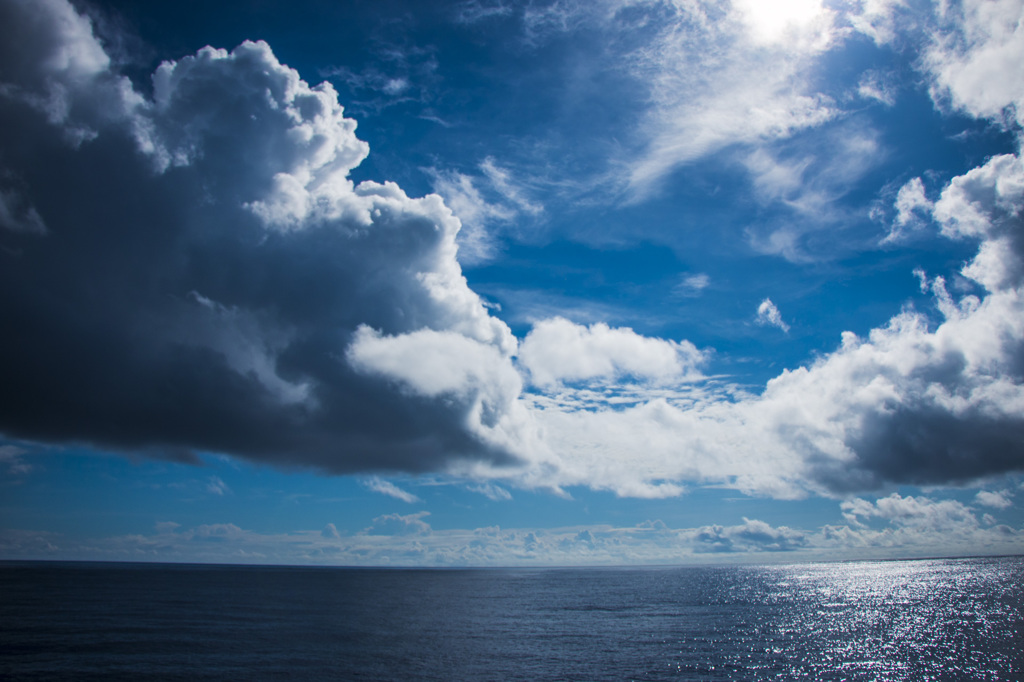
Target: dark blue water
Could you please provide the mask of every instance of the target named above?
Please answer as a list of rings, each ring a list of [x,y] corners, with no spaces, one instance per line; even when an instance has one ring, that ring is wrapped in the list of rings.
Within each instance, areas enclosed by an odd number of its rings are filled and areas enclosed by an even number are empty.
[[[507,570],[391,570],[131,564],[0,563],[0,677],[8,679],[146,679],[547,680],[1022,680],[1024,671],[1024,559],[1004,558],[714,568]]]

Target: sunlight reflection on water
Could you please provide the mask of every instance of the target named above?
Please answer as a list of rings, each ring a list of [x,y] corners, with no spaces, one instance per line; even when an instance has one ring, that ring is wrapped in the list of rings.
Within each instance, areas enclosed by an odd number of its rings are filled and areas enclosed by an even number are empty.
[[[18,679],[90,678],[99,679],[193,679],[563,680],[1024,680],[1024,558],[1006,558],[740,567],[623,569],[385,570],[143,565],[0,565],[0,676]]]

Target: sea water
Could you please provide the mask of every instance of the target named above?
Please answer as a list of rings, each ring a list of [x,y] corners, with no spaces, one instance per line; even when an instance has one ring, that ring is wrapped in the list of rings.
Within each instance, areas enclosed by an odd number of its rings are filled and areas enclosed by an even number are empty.
[[[129,679],[550,680],[1024,680],[1024,558],[983,558],[706,568],[393,570],[377,569],[11,562],[0,564],[0,679]]]

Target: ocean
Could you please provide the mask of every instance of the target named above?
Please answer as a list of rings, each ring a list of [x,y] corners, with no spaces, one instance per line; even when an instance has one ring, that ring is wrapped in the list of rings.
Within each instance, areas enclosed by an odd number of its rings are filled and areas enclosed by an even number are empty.
[[[721,567],[589,569],[383,569],[25,562],[0,562],[0,678],[15,680],[55,679],[406,680],[1024,680],[1024,557]]]

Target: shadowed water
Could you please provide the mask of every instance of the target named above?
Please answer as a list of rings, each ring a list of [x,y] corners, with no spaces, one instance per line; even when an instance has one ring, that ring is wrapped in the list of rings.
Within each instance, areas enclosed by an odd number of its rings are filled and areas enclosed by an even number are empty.
[[[773,567],[611,569],[401,570],[129,564],[0,563],[0,677],[11,679],[129,679],[574,680],[1021,680],[1024,670],[1024,559],[1003,558],[796,565]]]

